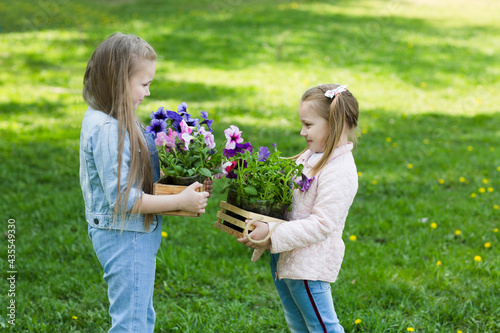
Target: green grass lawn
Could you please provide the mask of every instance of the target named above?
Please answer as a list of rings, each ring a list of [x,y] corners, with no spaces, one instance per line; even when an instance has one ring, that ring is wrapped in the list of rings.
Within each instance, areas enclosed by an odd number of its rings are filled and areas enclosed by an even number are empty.
[[[347,332],[405,332],[411,327],[417,332],[500,332],[500,195],[500,66],[496,56],[500,53],[500,4],[491,0],[463,1],[274,1],[200,0],[184,3],[173,1],[29,1],[0,4],[0,202],[1,226],[4,236],[0,240],[0,327],[9,332],[103,332],[110,326],[105,282],[88,236],[78,175],[79,130],[86,107],[81,97],[82,81],[87,60],[100,41],[115,31],[137,34],[152,44],[160,56],[151,94],[138,111],[144,121],[161,105],[172,109],[185,100],[193,114],[204,110],[213,115],[217,142],[223,145],[223,131],[230,123],[241,127],[245,139],[255,146],[275,143],[288,156],[304,148],[296,109],[302,92],[314,85],[328,82],[347,84],[360,103],[360,126],[362,133],[355,155],[360,177],[359,190],[347,220],[344,235],[346,254],[340,275],[332,290],[337,313]],[[199,218],[165,217],[163,239],[158,256],[155,295],[158,332],[288,332],[269,270],[267,254],[255,264],[250,261],[251,253],[226,234],[212,227],[224,183],[218,180],[206,214]],[[15,219],[16,271],[16,298],[9,296],[7,249],[9,219]],[[16,327],[8,324],[8,303],[16,299]]]

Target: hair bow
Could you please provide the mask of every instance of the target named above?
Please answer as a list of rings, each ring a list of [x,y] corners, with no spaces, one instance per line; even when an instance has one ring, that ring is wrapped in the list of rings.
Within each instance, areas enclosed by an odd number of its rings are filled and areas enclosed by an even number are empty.
[[[336,88],[331,90],[327,90],[325,93],[325,96],[332,99],[337,95],[341,94],[342,92],[346,91],[346,87],[349,85],[341,85]]]

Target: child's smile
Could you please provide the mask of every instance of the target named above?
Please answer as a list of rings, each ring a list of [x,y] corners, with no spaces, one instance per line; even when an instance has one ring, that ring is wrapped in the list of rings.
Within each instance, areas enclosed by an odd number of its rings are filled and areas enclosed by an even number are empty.
[[[321,117],[317,115],[317,113],[312,107],[311,102],[301,102],[299,106],[299,118],[302,124],[302,128],[300,134],[302,136],[306,139],[308,146],[310,150],[316,153],[320,153],[324,151],[325,143],[329,132],[328,121]]]

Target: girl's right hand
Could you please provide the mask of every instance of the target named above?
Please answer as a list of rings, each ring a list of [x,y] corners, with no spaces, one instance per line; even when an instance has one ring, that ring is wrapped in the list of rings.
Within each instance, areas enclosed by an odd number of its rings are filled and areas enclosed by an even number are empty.
[[[189,186],[180,193],[179,192],[180,209],[183,210],[192,212],[197,213],[205,213],[205,207],[207,206],[207,202],[210,195],[209,192],[204,191],[202,192],[198,192],[195,190],[201,187],[204,186],[197,181]]]

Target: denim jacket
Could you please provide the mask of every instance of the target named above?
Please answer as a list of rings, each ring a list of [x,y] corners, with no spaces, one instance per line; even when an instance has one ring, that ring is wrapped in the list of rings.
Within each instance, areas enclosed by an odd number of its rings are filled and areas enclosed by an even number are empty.
[[[114,208],[117,200],[118,170],[118,121],[101,111],[94,110],[90,106],[86,112],[82,124],[80,139],[80,182],[85,203],[85,210],[86,220],[90,226],[102,229],[122,229],[122,216],[114,217]],[[162,215],[155,215],[149,229],[145,231],[143,214],[136,214],[126,213],[123,230],[149,233],[155,230],[162,218]],[[126,190],[130,158],[130,140],[127,133],[125,139],[122,156],[120,187],[122,193]],[[160,175],[158,152],[155,145],[153,135],[144,133],[154,169],[154,181],[157,181]],[[142,189],[134,187],[131,190],[124,210],[128,212],[143,193]]]

